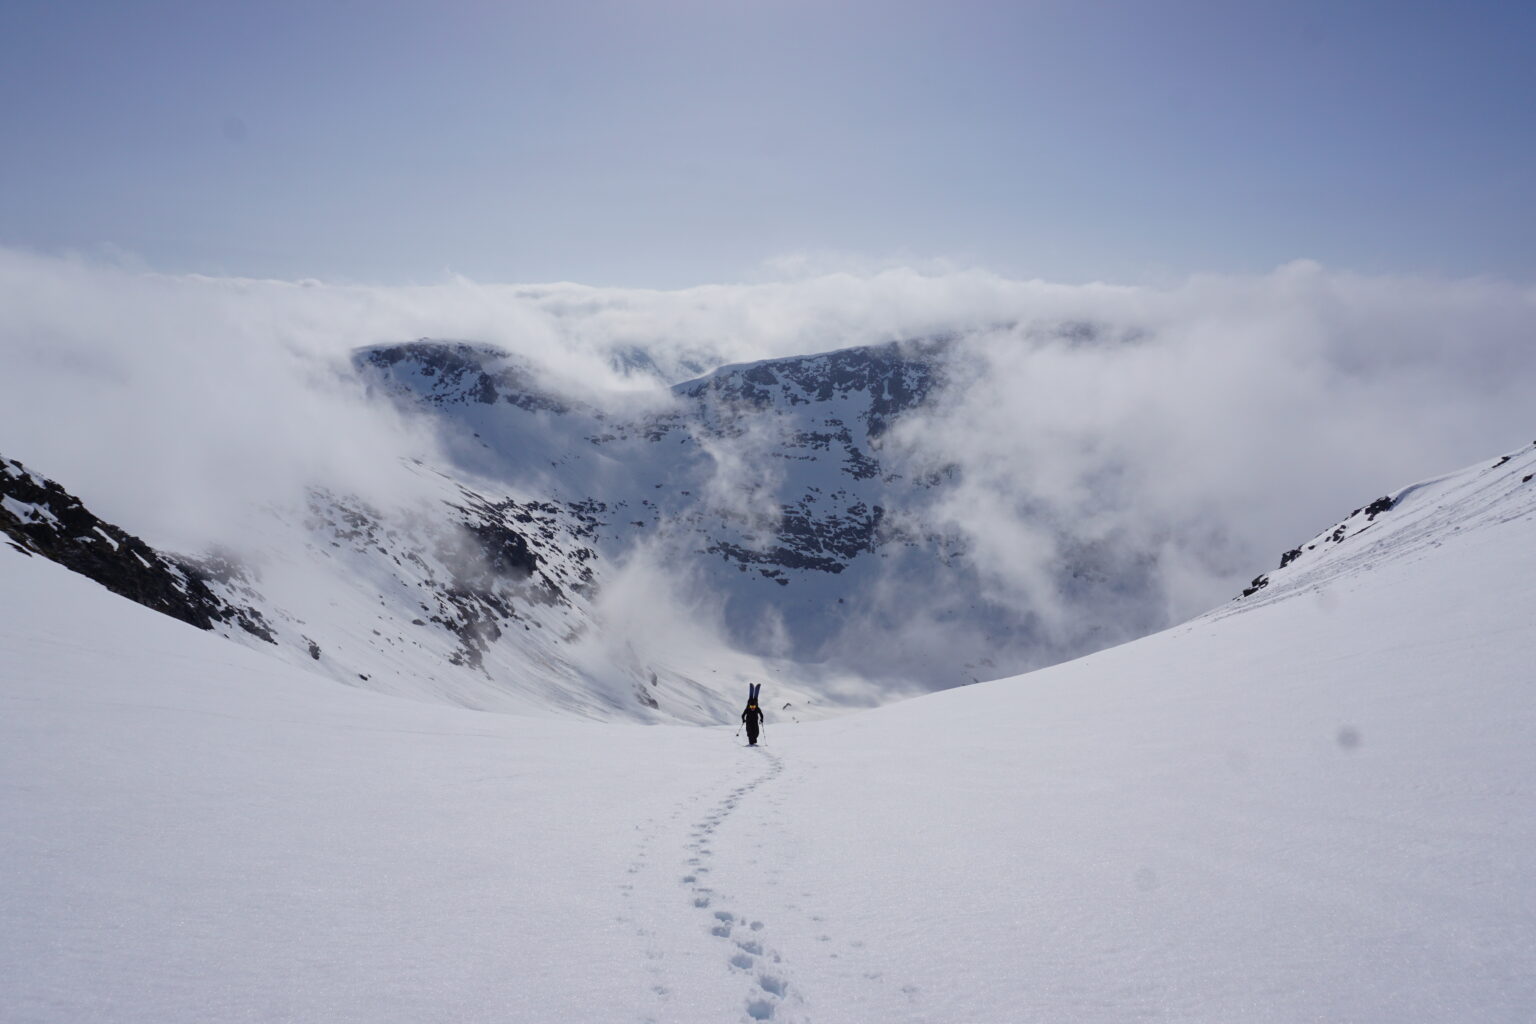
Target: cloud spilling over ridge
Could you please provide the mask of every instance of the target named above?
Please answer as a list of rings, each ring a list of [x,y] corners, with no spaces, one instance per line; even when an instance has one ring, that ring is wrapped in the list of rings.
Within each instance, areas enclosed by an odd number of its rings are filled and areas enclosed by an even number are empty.
[[[0,450],[64,481],[103,511],[161,542],[190,548],[216,539],[240,507],[293,497],[316,481],[380,496],[400,455],[433,450],[434,439],[381,404],[366,402],[346,366],[356,346],[430,336],[486,342],[523,355],[589,392],[655,389],[725,364],[919,336],[958,335],[956,381],[929,412],[907,420],[886,442],[916,463],[951,472],[958,485],[932,513],[967,541],[988,594],[1070,631],[1070,610],[1050,569],[1062,551],[1049,526],[1066,524],[1081,541],[1123,544],[1155,554],[1171,621],[1228,596],[1235,581],[1268,567],[1280,550],[1337,517],[1345,504],[1530,440],[1536,380],[1536,288],[1507,283],[1360,276],[1298,262],[1264,276],[1203,276],[1165,289],[1008,280],[979,270],[923,274],[906,268],[664,292],[555,285],[493,285],[458,279],[416,287],[387,287],[176,276],[0,249]]]
[[[968,539],[989,596],[1027,608],[1057,630],[1072,628],[1049,568],[1061,559],[1058,529],[1081,543],[1149,553],[1166,597],[1168,623],[1195,614],[1232,593],[1234,580],[1271,567],[1278,553],[1349,510],[1347,504],[1517,445],[1536,429],[1530,414],[1536,389],[1536,290],[1499,284],[1365,278],[1298,262],[1262,278],[1201,278],[1174,290],[1099,292],[1091,318],[1062,324],[1022,316],[1013,327],[968,336],[955,359],[963,380],[931,415],[903,423],[893,439],[931,466],[948,466],[956,481],[933,514]]]

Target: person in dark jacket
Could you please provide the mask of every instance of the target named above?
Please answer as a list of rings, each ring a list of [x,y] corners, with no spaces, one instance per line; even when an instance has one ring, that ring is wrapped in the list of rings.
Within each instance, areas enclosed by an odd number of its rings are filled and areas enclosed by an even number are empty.
[[[756,745],[760,729],[763,722],[763,714],[757,703],[760,684],[755,684],[750,687],[749,701],[741,716],[741,720],[745,726],[748,735],[749,745]]]

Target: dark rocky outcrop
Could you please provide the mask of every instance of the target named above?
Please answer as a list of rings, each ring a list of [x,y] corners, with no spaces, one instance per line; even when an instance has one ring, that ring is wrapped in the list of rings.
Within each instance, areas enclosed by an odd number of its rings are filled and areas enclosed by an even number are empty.
[[[27,470],[20,462],[0,458],[0,530],[18,550],[52,560],[97,582],[114,593],[205,630],[232,626],[268,642],[275,642],[270,627],[259,611],[224,601],[210,589],[209,582],[241,580],[244,571],[230,555],[222,554],[199,560],[163,554],[135,536],[95,516],[77,498],[55,482]]]
[[[1392,509],[1394,505],[1393,499],[1389,496],[1384,496],[1377,499],[1370,504],[1364,507],[1363,511],[1367,516],[1367,518],[1373,521],[1379,515]]]

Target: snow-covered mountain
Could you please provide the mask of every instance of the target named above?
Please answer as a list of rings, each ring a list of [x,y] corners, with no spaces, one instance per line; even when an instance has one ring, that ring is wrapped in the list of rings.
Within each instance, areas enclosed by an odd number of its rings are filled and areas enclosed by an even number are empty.
[[[126,536],[66,512],[59,497],[3,503],[28,532],[0,553],[0,988],[8,1021],[213,1022],[244,1020],[409,1021],[1077,1021],[1529,1021],[1536,1010],[1536,896],[1528,868],[1536,837],[1536,690],[1536,446],[1386,495],[1297,547],[1247,595],[1177,628],[1042,671],[799,726],[770,709],[766,748],[741,749],[727,728],[636,728],[439,707],[335,685],[122,599],[35,553],[62,535],[158,564]]]
[[[593,395],[492,347],[427,341],[361,350],[354,360],[377,388],[413,410],[428,409],[458,470],[580,507],[594,516],[594,547],[607,561],[624,562],[638,551],[666,564],[719,608],[727,641],[746,652],[880,679],[884,685],[917,693],[1057,661],[1165,626],[1166,604],[1153,554],[1040,515],[1036,527],[1061,553],[1044,581],[1063,610],[1051,623],[987,594],[966,538],[931,514],[957,480],[958,466],[915,448],[893,429],[955,397],[967,371],[953,357],[959,340],[944,336],[731,366],[671,387],[667,395]]]
[[[487,345],[427,340],[359,349],[351,364],[374,398],[427,425],[438,439],[439,461],[406,458],[368,495],[317,481],[297,504],[273,503],[217,530],[226,543],[191,555],[156,551],[135,538],[130,549],[157,565],[140,569],[126,548],[105,565],[106,536],[153,533],[154,523],[102,523],[39,465],[0,470],[0,493],[24,510],[0,519],[39,550],[123,592],[122,580],[145,574],[209,613],[167,610],[332,678],[387,693],[484,709],[651,721],[712,722],[730,718],[742,681],[769,680],[793,714],[810,716],[1045,665],[1164,626],[1166,606],[1154,554],[1042,514],[1035,525],[1059,553],[1043,581],[1059,611],[1051,622],[988,591],[967,538],[933,513],[960,481],[959,467],[911,440],[925,417],[964,388],[965,360],[953,358],[960,339],[942,336],[731,366],[661,389],[601,390]],[[631,353],[625,368],[654,379],[662,369]]]

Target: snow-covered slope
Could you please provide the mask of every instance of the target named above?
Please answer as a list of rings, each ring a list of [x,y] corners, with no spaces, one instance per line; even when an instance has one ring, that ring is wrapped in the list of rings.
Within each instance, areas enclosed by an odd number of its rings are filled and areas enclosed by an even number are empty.
[[[1532,483],[1536,476],[1536,444],[1467,469],[1403,487],[1370,502],[1300,546],[1282,553],[1278,570],[1256,576],[1240,597],[1241,610],[1306,593],[1319,594],[1335,581],[1370,570],[1382,560],[1414,562],[1458,534],[1528,517],[1532,507]]]
[[[1536,482],[1536,448],[1392,495],[1394,506],[1272,574],[1268,586],[1200,620],[1066,665],[819,723],[789,726],[770,713],[766,748],[741,749],[728,729],[640,728],[504,716],[411,702],[334,685],[120,599],[58,566],[0,544],[0,988],[8,1021],[791,1021],[1529,1021],[1536,1013],[1536,899],[1529,859],[1536,842]]]

